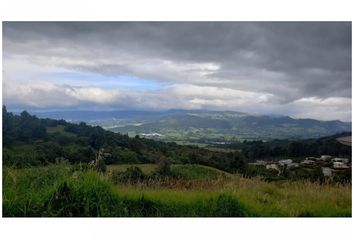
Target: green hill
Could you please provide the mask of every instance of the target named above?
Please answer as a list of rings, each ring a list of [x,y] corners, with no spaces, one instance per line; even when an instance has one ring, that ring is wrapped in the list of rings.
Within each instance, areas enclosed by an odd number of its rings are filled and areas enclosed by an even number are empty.
[[[140,124],[128,125],[118,127],[110,128],[111,131],[125,133],[133,135],[139,134],[143,136],[151,136],[159,139],[171,141],[210,142],[219,143],[241,140],[250,140],[295,139],[299,139],[312,138],[330,135],[345,131],[351,131],[351,123],[346,123],[339,121],[321,121],[310,119],[295,119],[284,116],[253,116],[238,112],[224,111],[189,111],[179,111],[149,119]],[[151,135],[156,132],[160,135]]]
[[[10,166],[21,167],[39,165],[44,165],[61,161],[67,161],[74,164],[78,163],[87,164],[93,161],[96,157],[99,150],[104,148],[105,164],[130,164],[155,163],[162,159],[166,159],[172,163],[179,164],[187,163],[200,164],[214,167],[222,170],[233,172],[240,170],[245,163],[244,157],[238,152],[217,152],[194,146],[180,146],[175,143],[156,141],[138,137],[133,137],[105,130],[99,126],[94,127],[82,122],[78,124],[66,122],[65,120],[41,119],[34,116],[25,111],[18,115],[9,112],[3,106],[3,164]]]

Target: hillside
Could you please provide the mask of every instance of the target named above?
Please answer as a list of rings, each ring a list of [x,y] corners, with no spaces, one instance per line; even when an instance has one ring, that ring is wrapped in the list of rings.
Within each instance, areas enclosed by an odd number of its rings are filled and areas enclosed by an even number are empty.
[[[176,141],[180,140],[194,142],[218,142],[220,143],[241,140],[255,140],[260,139],[264,140],[279,139],[299,139],[312,138],[330,135],[346,131],[351,131],[351,124],[338,121],[321,121],[310,119],[295,119],[285,116],[253,116],[242,113],[226,111],[227,112],[199,111],[182,111],[163,116],[146,123],[111,128],[112,131],[124,133],[130,133],[130,135],[156,133],[161,134],[160,139]]]
[[[299,139],[314,138],[331,135],[346,131],[351,131],[351,123],[336,121],[322,121],[311,119],[296,119],[286,116],[259,116],[233,111],[186,110],[171,110],[154,112],[144,111],[63,111],[43,112],[34,112],[37,116],[45,118],[63,119],[73,122],[77,122],[84,121],[91,125],[98,125],[106,129],[114,132],[118,132],[132,136],[139,135],[165,141],[208,143],[221,143],[240,140],[249,140],[294,139]]]
[[[87,125],[83,122],[79,124],[70,123],[63,120],[45,119],[41,119],[34,116],[25,111],[18,115],[8,112],[5,106],[3,109],[3,163],[7,165],[20,167],[38,165],[44,165],[64,160],[74,164],[79,163],[87,164],[94,160],[99,150],[104,148],[105,160],[106,164],[147,163],[154,163],[165,160],[174,163],[192,163],[210,166],[223,170],[231,172],[239,170],[245,163],[243,155],[238,152],[227,152],[223,151],[217,152],[193,146],[182,146],[175,143],[169,143],[137,137],[131,137],[105,130],[97,126],[95,127]]]

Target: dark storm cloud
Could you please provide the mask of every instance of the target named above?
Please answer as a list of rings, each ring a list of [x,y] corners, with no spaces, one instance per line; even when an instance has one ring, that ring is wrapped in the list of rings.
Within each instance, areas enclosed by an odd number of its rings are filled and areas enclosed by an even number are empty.
[[[240,91],[270,94],[266,101],[270,104],[285,104],[294,102],[303,98],[351,98],[351,22],[143,22],[53,22],[49,23],[39,22],[4,22],[3,27],[3,42],[4,56],[21,57],[37,65],[47,65],[114,76],[125,74],[162,82],[228,89]]]

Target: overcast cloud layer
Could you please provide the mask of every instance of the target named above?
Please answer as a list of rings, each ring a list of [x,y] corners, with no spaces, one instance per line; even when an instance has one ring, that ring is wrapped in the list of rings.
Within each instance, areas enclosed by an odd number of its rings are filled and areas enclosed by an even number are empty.
[[[313,118],[325,120],[338,119],[351,122],[351,23],[345,22],[254,23],[240,22],[214,22],[144,23],[136,22],[94,23],[86,22],[38,23],[4,22],[3,27],[3,102],[11,109],[146,109],[156,110],[176,108],[195,109],[235,110],[255,114],[280,114],[300,118]]]

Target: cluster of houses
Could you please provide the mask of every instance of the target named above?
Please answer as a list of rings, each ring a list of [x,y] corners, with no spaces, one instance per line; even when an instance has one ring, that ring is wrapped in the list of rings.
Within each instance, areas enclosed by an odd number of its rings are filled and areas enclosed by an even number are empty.
[[[338,170],[350,169],[349,162],[349,158],[344,158],[334,157],[327,155],[323,155],[319,158],[315,157],[307,157],[303,160],[299,162],[295,162],[291,159],[283,159],[276,162],[271,162],[262,160],[258,160],[254,163],[250,163],[250,165],[266,166],[266,169],[281,171],[281,169],[292,169],[297,168],[302,166],[305,167],[318,166],[322,166],[322,171],[324,175],[329,177],[332,176],[332,172]]]
[[[147,138],[151,137],[155,137],[159,138],[164,137],[164,135],[157,133],[140,133],[139,136]]]

